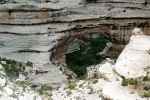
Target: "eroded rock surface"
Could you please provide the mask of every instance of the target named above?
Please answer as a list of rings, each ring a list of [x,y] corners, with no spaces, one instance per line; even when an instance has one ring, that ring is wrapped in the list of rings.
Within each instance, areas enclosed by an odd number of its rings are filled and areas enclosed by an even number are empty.
[[[18,47],[12,49],[8,47],[10,51],[1,56],[3,56],[11,58],[15,58],[17,55],[20,61],[21,59],[25,60],[27,59],[38,62],[35,58],[36,55],[38,59],[42,57],[41,62],[47,62],[49,58],[48,53],[48,49],[51,49],[51,43],[48,39],[53,37],[44,36],[49,33],[56,33],[64,34],[68,33],[70,34],[74,34],[78,32],[82,34],[98,32],[100,33],[109,34],[113,41],[117,43],[126,43],[129,39],[132,27],[139,26],[143,25],[143,29],[149,33],[149,2],[141,0],[128,1],[120,0],[106,0],[108,1],[101,0],[97,0],[94,2],[90,2],[87,0],[29,0],[25,0],[21,1],[17,0],[2,0],[0,8],[0,33],[9,35],[7,36],[2,35],[2,37],[9,37],[13,38],[14,42],[20,38],[22,38],[19,44],[20,51],[27,51],[23,54],[13,52],[18,50]],[[9,45],[5,45],[4,41],[0,41],[0,44],[5,48]],[[34,39],[30,43],[26,41],[29,39]],[[18,56],[30,55],[25,57],[25,59]],[[34,46],[28,48],[29,44]],[[8,46],[14,46],[13,44]],[[43,50],[39,50],[40,47]],[[24,44],[21,43],[24,42]]]
[[[99,33],[106,34],[112,39],[114,44],[126,44],[129,40],[131,33],[132,28],[136,26],[141,26],[145,33],[149,33],[149,23],[150,11],[149,13],[150,6],[150,2],[147,0],[93,0],[92,2],[88,0],[1,0],[0,5],[0,56],[13,59],[20,61],[26,62],[28,60],[41,66],[42,63],[44,71],[48,72],[48,73],[35,76],[31,77],[33,79],[38,78],[36,79],[40,80],[40,76],[42,80],[44,75],[49,81],[51,78],[47,76],[51,76],[54,80],[53,83],[57,83],[59,75],[64,75],[61,73],[57,74],[56,72],[60,72],[57,67],[50,64],[49,60],[51,52],[50,51],[53,46],[57,46],[57,42],[62,43],[55,40],[57,39],[61,42],[61,39],[58,34],[62,34],[65,35],[69,34],[74,35],[80,33],[80,34],[93,33]],[[63,57],[64,50],[60,48],[59,57]],[[38,71],[41,72],[41,68],[37,68]],[[46,83],[45,79],[41,81]],[[65,59],[61,59],[63,63]],[[35,79],[34,82],[38,82]],[[49,69],[46,67],[49,66]],[[53,35],[49,34],[52,33]]]
[[[132,36],[130,41],[128,45],[125,48],[119,57],[116,63],[115,68],[116,66],[116,71],[120,74],[126,78],[137,78],[147,76],[145,75],[149,72],[149,68],[150,62],[149,64],[150,58],[149,50],[150,48],[149,44],[150,42],[150,37],[145,35],[140,35],[136,36]]]

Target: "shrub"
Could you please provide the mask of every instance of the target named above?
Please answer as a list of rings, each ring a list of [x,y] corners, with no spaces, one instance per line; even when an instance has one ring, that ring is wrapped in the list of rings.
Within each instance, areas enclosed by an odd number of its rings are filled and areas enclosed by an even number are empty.
[[[9,77],[16,77],[20,74],[18,73],[24,73],[26,65],[27,66],[31,66],[32,67],[31,61],[30,63],[28,62],[29,63],[24,63],[13,60],[0,57],[0,63],[3,67],[6,73]],[[2,62],[6,62],[7,63],[2,63]]]
[[[84,43],[85,44],[80,44],[80,50],[75,51],[71,53],[66,54],[66,62],[68,66],[72,71],[76,73],[78,77],[81,77],[85,75],[86,73],[86,68],[91,65],[95,65],[101,62],[105,57],[98,55],[98,53],[104,49],[106,45],[107,42],[109,42],[109,39],[106,38],[101,36],[101,37],[94,38],[88,39],[90,40]]]
[[[123,79],[121,85],[122,83],[122,86],[135,85],[139,84],[137,83],[139,82],[135,79]]]
[[[77,86],[75,82],[69,82],[68,87],[70,90],[76,89],[74,88]]]
[[[48,91],[51,91],[53,88],[52,87],[45,84],[44,84],[42,85],[41,85],[40,89],[37,90],[40,95],[50,95]]]
[[[145,91],[143,95],[143,97],[150,97],[150,91]]]
[[[127,79],[123,79],[121,85],[124,86],[128,86],[128,80]]]

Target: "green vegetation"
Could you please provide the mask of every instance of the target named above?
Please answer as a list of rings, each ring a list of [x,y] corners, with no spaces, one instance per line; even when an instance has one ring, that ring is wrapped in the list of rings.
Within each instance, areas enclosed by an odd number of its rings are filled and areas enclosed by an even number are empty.
[[[150,91],[144,91],[143,97],[150,97]]]
[[[146,76],[143,78],[143,81],[150,81],[150,77]]]
[[[109,42],[109,39],[105,37],[101,36],[94,38],[90,38],[89,40],[84,43],[80,43],[79,46],[80,44],[80,49],[78,50],[76,50],[73,52],[66,54],[66,62],[69,68],[75,73],[76,73],[79,78],[85,75],[86,73],[86,68],[91,65],[95,65],[101,62],[105,57],[104,57],[100,55],[97,54],[102,51],[105,47],[107,42]]]
[[[74,90],[76,88],[77,84],[76,83],[71,81],[71,82],[68,83],[68,87],[67,88],[71,90]]]
[[[40,89],[37,90],[40,95],[48,95],[46,96],[51,95],[49,92],[50,91],[53,89],[52,87],[45,84],[43,85],[41,85]]]
[[[136,86],[136,88],[140,87],[140,90],[138,92],[140,96],[148,98],[150,97],[150,84],[149,84],[149,77],[148,76],[145,76],[144,78],[141,78],[141,79],[125,79],[124,77],[122,81],[122,86],[128,86],[128,85],[133,85]],[[141,86],[144,87],[141,89]],[[140,86],[140,85],[142,85]]]
[[[18,73],[24,73],[26,65],[27,66],[30,67],[28,66],[32,67],[32,63],[30,62],[24,63],[13,60],[8,59],[4,58],[1,58],[0,56],[0,63],[3,67],[6,73],[9,77],[16,77],[20,74]]]
[[[123,79],[121,85],[122,83],[122,86],[135,85],[139,84],[137,83],[139,82],[135,79]]]
[[[31,82],[26,80],[27,81],[16,81],[16,84],[20,86],[27,86],[31,85]]]
[[[26,63],[26,65],[31,67],[32,65],[33,67],[33,63],[29,61]]]
[[[135,79],[129,79],[128,82],[129,85],[137,85],[138,81]]]
[[[128,80],[127,79],[123,79],[121,85],[124,86],[128,86]]]
[[[93,85],[94,84],[98,83],[98,81],[99,80],[95,79],[93,80],[92,81]]]
[[[27,80],[24,81],[18,81],[14,82],[17,83],[15,84],[21,87],[23,87],[24,91],[26,87],[31,86],[31,82]]]

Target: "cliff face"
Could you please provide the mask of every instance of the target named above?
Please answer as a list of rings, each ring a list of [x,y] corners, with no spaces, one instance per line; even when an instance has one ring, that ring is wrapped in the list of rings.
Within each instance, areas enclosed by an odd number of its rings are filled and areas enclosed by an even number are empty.
[[[16,33],[25,34],[29,33],[30,34],[34,34],[52,32],[61,33],[59,32],[76,31],[81,29],[86,31],[86,27],[91,27],[92,29],[88,31],[93,31],[95,26],[96,27],[103,27],[99,25],[108,25],[108,31],[109,29],[111,34],[120,34],[119,37],[113,36],[115,37],[119,40],[125,39],[125,41],[127,37],[122,38],[124,37],[121,36],[125,34],[125,35],[130,33],[130,29],[132,29],[132,27],[139,26],[142,24],[146,25],[145,26],[145,31],[149,31],[148,28],[149,18],[150,14],[149,12],[150,6],[149,1],[143,0],[131,0],[133,1],[127,0],[90,0],[92,1],[86,0],[37,0],[39,1],[33,0],[22,1],[16,0],[7,0],[6,4],[1,4],[0,9],[0,23],[2,27],[1,32]],[[74,31],[73,28],[77,28]],[[12,27],[10,28],[5,28],[7,27]]]
[[[117,51],[116,56],[124,46],[129,40],[131,34],[131,30],[136,26],[141,27],[144,31],[144,33],[150,33],[150,11],[150,0],[1,0],[0,3],[0,56],[25,62],[30,60],[35,65],[33,69],[35,73],[29,77],[33,84],[37,85],[42,84],[59,85],[66,82],[66,76],[64,76],[56,66],[50,64],[50,54],[51,56],[51,60],[56,60],[60,63],[65,63],[65,56],[66,48],[68,48],[68,44],[76,38],[83,38],[93,33],[104,36],[109,37],[112,41],[113,45],[115,45],[112,51]]]
[[[34,62],[38,62],[37,58],[38,59],[43,58],[41,62],[45,62],[45,63],[49,61],[49,54],[48,50],[51,49],[50,45],[49,38],[55,38],[50,36],[48,39],[47,33],[65,33],[73,34],[77,32],[83,33],[83,34],[96,32],[97,33],[107,33],[112,39],[115,43],[125,43],[129,40],[131,29],[136,26],[142,26],[143,30],[147,33],[149,33],[149,23],[150,15],[149,11],[150,7],[150,2],[147,0],[89,0],[20,0],[2,0],[0,3],[0,24],[1,42],[3,49],[0,50],[2,55],[4,54],[3,51],[7,49],[4,56],[9,56],[9,58],[14,58],[14,56],[19,56],[18,51],[26,51],[24,54],[24,52],[20,55],[26,56],[24,60],[30,60]],[[37,59],[34,58],[29,54],[33,54]],[[12,42],[8,46],[7,42]],[[20,57],[19,59],[15,58],[15,59],[19,60],[23,58]],[[40,55],[36,53],[40,51]],[[33,50],[35,52],[29,52]],[[21,40],[18,42],[19,38]],[[8,38],[8,34],[10,38]]]
[[[76,34],[83,34],[96,33],[100,33],[103,35],[105,34],[112,39],[113,43],[118,45],[119,44],[126,44],[129,40],[130,35],[131,37],[131,30],[135,27],[141,27],[144,31],[145,33],[149,33],[149,15],[150,17],[149,8],[149,1],[137,0],[131,0],[133,1],[128,0],[124,1],[125,0],[91,0],[93,1],[85,0],[78,0],[75,2],[72,0],[66,1],[70,4],[72,4],[72,6],[68,5],[65,1],[61,0],[60,1],[56,3],[52,3],[55,5],[59,5],[59,9],[55,7],[50,7],[51,9],[55,10],[48,15],[51,20],[49,19],[47,22],[49,26],[49,32],[62,33],[69,34],[71,37]],[[65,50],[65,48],[67,48],[64,43],[65,39],[64,39],[59,42],[60,44],[57,49],[56,52],[57,56],[56,59],[58,58],[62,64],[64,62],[66,61],[62,60],[64,59],[63,54]],[[51,4],[50,2],[46,4]],[[63,57],[60,60],[59,58]],[[62,2],[63,6],[61,4]]]
[[[1,56],[22,61],[26,61],[28,60],[35,63],[40,63],[44,64],[49,63],[49,55],[51,55],[50,49],[51,50],[57,42],[56,51],[58,55],[56,58],[61,58],[61,63],[65,62],[63,57],[64,57],[65,48],[63,43],[67,42],[65,37],[70,36],[70,37],[74,36],[79,33],[84,35],[92,33],[99,33],[103,35],[106,35],[111,38],[114,44],[124,44],[128,42],[130,35],[131,31],[133,27],[138,26],[142,28],[145,33],[149,33],[150,29],[149,25],[150,19],[150,2],[147,0],[87,0],[1,0],[0,3],[0,56]],[[63,38],[58,36],[63,35]],[[54,41],[57,39],[58,41]]]

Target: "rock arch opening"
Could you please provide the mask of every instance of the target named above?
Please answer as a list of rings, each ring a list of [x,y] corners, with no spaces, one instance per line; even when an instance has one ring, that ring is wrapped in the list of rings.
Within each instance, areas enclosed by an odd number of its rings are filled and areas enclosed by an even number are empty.
[[[107,53],[109,49],[112,49],[112,41],[108,27],[96,27],[94,28],[79,29],[77,30],[68,32],[68,36],[67,34],[61,39],[60,40],[54,50],[51,56],[51,61],[56,64],[61,64],[66,66],[72,71],[79,77],[81,77],[85,75],[86,73],[86,68],[91,65],[95,65],[99,63],[109,56]]]
[[[53,49],[51,57],[51,61],[56,64],[61,64],[66,66],[70,69],[75,73],[76,73],[78,77],[84,76],[86,72],[86,68],[91,65],[95,65],[99,63],[105,59],[105,58],[109,58],[116,59],[119,55],[125,46],[128,42],[130,38],[132,29],[134,28],[134,25],[132,25],[128,24],[128,25],[121,26],[115,25],[99,25],[95,27],[91,26],[82,27],[78,28],[72,29],[66,32],[64,32],[65,36],[59,40],[57,46]],[[146,24],[144,28],[141,28],[145,31],[149,29],[146,28],[147,26]]]
[[[106,58],[105,53],[103,53],[104,48],[106,47],[107,43],[111,42],[112,41],[108,38],[103,36],[100,36],[96,34],[92,34],[90,37],[85,40],[75,39],[69,44],[65,54],[65,57],[66,63],[69,69],[70,69],[75,73],[76,73],[78,77],[84,76],[86,72],[86,68],[91,65],[95,65],[99,63],[105,59]]]

